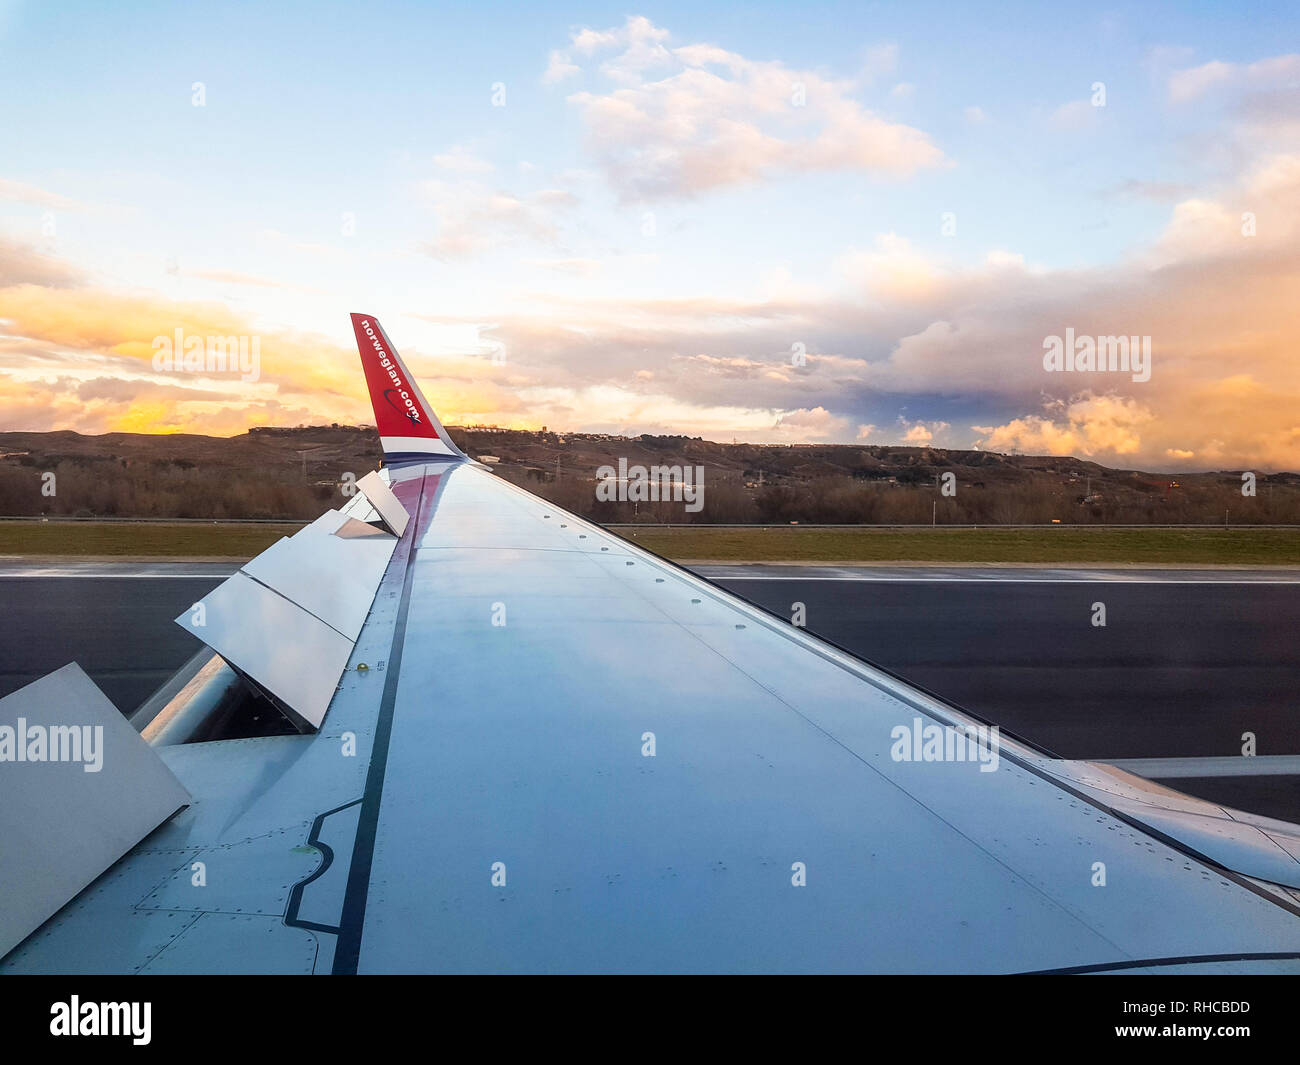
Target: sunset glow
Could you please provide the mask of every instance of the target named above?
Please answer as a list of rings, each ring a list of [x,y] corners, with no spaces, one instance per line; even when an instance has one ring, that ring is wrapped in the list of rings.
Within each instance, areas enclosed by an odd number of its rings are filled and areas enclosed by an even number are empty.
[[[1298,18],[1283,5],[1243,19],[1201,10],[1194,19],[1133,5],[1104,11],[1007,7],[997,18],[923,5],[836,11],[761,4],[744,18],[673,3],[630,18],[597,5],[580,19],[477,5],[474,12],[372,5],[361,28],[344,11],[246,8],[211,21],[167,4],[118,9],[0,2],[0,96],[8,135],[0,170],[0,429],[235,434],[253,426],[370,421],[347,320],[351,310],[379,315],[446,423],[627,433],[679,433],[721,440],[895,443],[1075,455],[1114,465],[1169,469],[1300,469],[1300,55],[1285,52]],[[1150,337],[1151,376],[1043,369],[1044,342],[1069,330],[1082,337]],[[184,336],[257,338],[257,379],[208,367],[157,367],[158,339]]]

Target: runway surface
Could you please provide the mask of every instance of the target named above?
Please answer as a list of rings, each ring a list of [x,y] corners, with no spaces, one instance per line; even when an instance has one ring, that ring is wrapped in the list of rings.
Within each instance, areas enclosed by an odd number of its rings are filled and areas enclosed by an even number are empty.
[[[788,620],[801,602],[807,629],[1065,757],[1100,760],[1240,757],[1244,733],[1254,733],[1258,755],[1300,755],[1300,573],[1283,570],[1136,570],[925,567],[700,566],[696,571]],[[171,620],[235,569],[227,563],[0,565],[0,696],[76,659],[120,709],[127,713],[154,692],[200,645]],[[1164,783],[1200,794],[1274,816],[1300,820],[1300,776],[1266,775],[1245,779],[1209,774],[1190,782],[1177,763],[1159,775]],[[1106,625],[1092,624],[1104,604]]]
[[[808,629],[1065,757],[1108,759],[1240,755],[1244,733],[1254,733],[1258,754],[1300,754],[1300,581],[1295,573],[1246,571],[910,570],[799,573],[799,567],[700,567],[701,573],[789,620],[802,602]],[[1105,608],[1105,627],[1094,625],[1099,603]]]
[[[164,564],[156,567],[108,564],[94,566],[20,567],[10,564],[0,568],[0,695],[4,695],[75,660],[122,712],[129,713],[161,686],[202,644],[171,620],[221,582],[235,567]]]

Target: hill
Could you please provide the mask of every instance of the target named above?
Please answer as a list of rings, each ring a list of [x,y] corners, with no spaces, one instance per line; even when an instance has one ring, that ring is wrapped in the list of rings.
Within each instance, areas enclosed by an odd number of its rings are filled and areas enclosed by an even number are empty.
[[[1300,523],[1300,474],[1259,474],[1254,497],[1243,496],[1241,470],[1183,474],[1117,469],[1071,457],[1031,456],[904,446],[727,444],[680,436],[618,437],[594,434],[451,427],[448,432],[467,453],[492,465],[496,473],[581,515],[603,522],[974,524],[1050,523],[1077,524],[1233,524]],[[340,499],[340,485],[378,466],[381,455],[377,434],[370,428],[333,425],[292,429],[264,428],[231,438],[179,435],[0,432],[0,515],[308,520]],[[630,466],[697,467],[703,470],[704,506],[693,514],[679,502],[600,501],[595,492],[597,470],[622,459]],[[951,474],[955,496],[939,491],[944,474]]]

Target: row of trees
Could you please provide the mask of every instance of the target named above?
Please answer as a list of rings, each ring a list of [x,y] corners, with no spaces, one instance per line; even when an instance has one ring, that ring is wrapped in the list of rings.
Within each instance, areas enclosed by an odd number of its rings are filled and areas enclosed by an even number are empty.
[[[343,501],[336,487],[309,484],[291,475],[248,474],[228,468],[207,468],[169,462],[135,463],[128,469],[114,461],[61,460],[46,470],[0,463],[0,514],[15,516],[50,515],[92,517],[132,517],[242,519],[313,519],[328,507]]]
[[[689,512],[683,502],[598,501],[591,480],[501,468],[498,472],[568,510],[600,523],[821,524],[1046,524],[1056,521],[1067,524],[1222,524],[1226,520],[1231,524],[1300,524],[1300,487],[1261,484],[1256,497],[1244,497],[1233,484],[1200,486],[1163,495],[1134,491],[1119,498],[1084,503],[1082,486],[1053,485],[1046,481],[973,487],[957,483],[955,495],[945,497],[932,479],[909,485],[863,481],[843,476],[784,482],[749,488],[737,477],[705,478],[701,508]]]
[[[1060,522],[1075,524],[1300,524],[1300,485],[1260,481],[1255,497],[1246,497],[1231,479],[1158,492],[1143,484],[1082,503],[1083,487],[1043,478],[982,486],[955,482],[955,496],[943,495],[932,476],[907,485],[863,480],[844,475],[749,486],[737,473],[711,473],[707,467],[699,509],[688,509],[684,501],[640,502],[598,499],[594,480],[586,475],[500,465],[495,472],[573,512],[601,523],[929,524],[1019,524]],[[307,478],[297,469],[247,473],[238,469],[165,461],[124,464],[113,460],[62,459],[48,469],[0,462],[0,515],[40,515],[222,519],[311,519],[345,499],[338,485],[317,471]]]

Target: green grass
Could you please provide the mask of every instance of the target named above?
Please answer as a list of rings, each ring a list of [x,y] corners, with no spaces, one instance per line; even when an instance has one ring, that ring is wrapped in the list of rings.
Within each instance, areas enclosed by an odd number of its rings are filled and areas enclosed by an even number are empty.
[[[1090,528],[907,530],[784,528],[743,529],[646,528],[619,532],[651,551],[678,561],[1017,563],[1061,564],[1070,563],[1220,565],[1300,565],[1300,530],[1244,529],[1120,529]]]
[[[1300,566],[1300,530],[1256,529],[1108,529],[1103,527],[1024,529],[832,529],[776,527],[709,529],[647,527],[619,532],[645,548],[676,561],[849,563],[854,562],[1236,565]],[[137,524],[82,522],[0,522],[0,555],[147,558],[249,558],[302,526],[295,524]]]
[[[188,523],[166,524],[144,523],[137,524],[86,522],[10,522],[0,522],[0,555],[88,557],[94,556],[192,558],[208,557],[250,559],[284,536],[293,535],[303,524],[231,524],[219,525]]]

